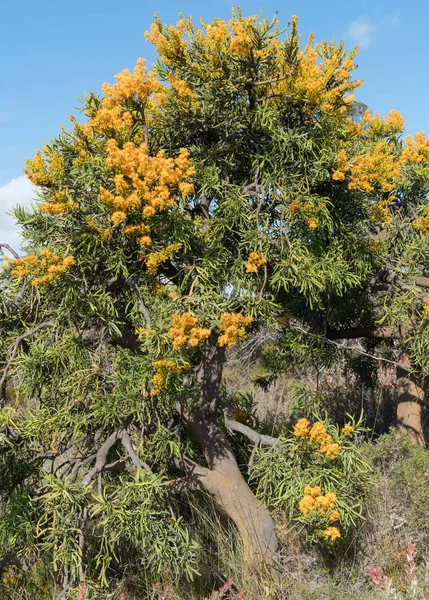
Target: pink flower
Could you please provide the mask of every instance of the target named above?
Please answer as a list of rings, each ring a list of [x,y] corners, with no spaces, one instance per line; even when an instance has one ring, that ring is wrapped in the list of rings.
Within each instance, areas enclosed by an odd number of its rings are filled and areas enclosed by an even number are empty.
[[[218,592],[213,594],[212,597],[217,598],[217,597],[221,598],[222,597],[226,594],[233,584],[234,583],[230,580],[228,580],[218,591]]]
[[[410,542],[409,541],[407,548],[407,560],[409,563],[414,562],[417,552],[416,549],[416,545]]]
[[[87,586],[85,584],[81,586],[78,592],[77,600],[84,600],[88,590]]]
[[[375,567],[368,570],[368,573],[372,580],[378,579],[378,578],[382,577],[383,573],[381,568],[379,567]]]

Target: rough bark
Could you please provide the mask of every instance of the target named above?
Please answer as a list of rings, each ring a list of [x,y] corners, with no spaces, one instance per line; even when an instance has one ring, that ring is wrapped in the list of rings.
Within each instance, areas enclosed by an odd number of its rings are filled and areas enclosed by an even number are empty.
[[[412,440],[417,444],[425,446],[425,442],[421,420],[421,406],[425,395],[420,378],[409,370],[398,366],[396,370],[398,397],[397,414],[397,426],[399,431],[409,434]]]

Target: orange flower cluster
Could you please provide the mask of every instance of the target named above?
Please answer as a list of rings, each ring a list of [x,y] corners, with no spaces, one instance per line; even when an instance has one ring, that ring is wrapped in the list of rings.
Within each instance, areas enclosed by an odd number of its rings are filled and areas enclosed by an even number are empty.
[[[331,492],[324,495],[320,486],[316,486],[312,487],[308,485],[304,487],[303,496],[299,503],[299,509],[303,516],[308,515],[321,518],[324,522],[333,523],[340,520],[341,516],[339,511],[334,509],[337,499],[336,494]],[[341,537],[340,531],[337,527],[329,526],[322,533],[323,537],[328,541],[334,541]]]
[[[422,314],[423,318],[427,318],[429,315],[429,299],[425,299],[423,303]]]
[[[100,187],[100,198],[112,211],[112,222],[116,227],[127,220],[128,215],[138,213],[144,218],[150,218],[157,212],[173,206],[177,192],[186,199],[193,190],[193,185],[185,181],[195,174],[195,169],[191,166],[188,149],[181,149],[178,156],[174,158],[167,157],[165,151],[161,151],[154,157],[149,156],[148,146],[143,143],[139,146],[129,141],[121,149],[115,139],[109,139],[107,146],[107,164],[109,169],[116,172],[114,180],[115,186],[115,193]],[[130,226],[123,231],[138,237],[141,247],[151,243],[149,226],[144,223],[137,226]]]
[[[316,206],[307,202],[302,202],[296,197],[289,205],[289,210],[292,215],[300,214],[306,222],[309,227],[312,231],[316,229],[319,225],[319,218],[320,212],[326,208],[326,203],[320,200],[317,206]]]
[[[173,341],[173,349],[179,349],[187,345],[195,347],[203,340],[207,339],[211,332],[210,330],[199,326],[199,321],[197,317],[193,316],[189,313],[185,313],[181,315],[173,314],[172,319],[172,327],[168,330],[168,334]]]
[[[304,438],[308,437],[310,432],[311,424],[309,420],[305,418],[300,418],[297,422],[294,427],[294,436]]]
[[[341,434],[342,433],[347,437],[352,437],[352,435],[354,431],[354,427],[349,424],[345,424],[341,430]]]
[[[236,345],[238,340],[246,336],[246,327],[250,325],[253,321],[253,317],[249,316],[244,316],[238,313],[223,313],[221,316],[220,327],[221,335],[218,342],[220,346],[225,346],[232,347]]]
[[[158,21],[152,24],[149,31],[145,31],[145,36],[148,41],[155,45],[157,53],[160,54],[163,62],[168,65],[178,56],[187,56],[187,49],[188,43],[185,39],[185,34],[189,31],[192,26],[190,20],[181,19],[177,22],[176,27],[172,25],[165,27]]]
[[[312,440],[319,444],[320,452],[325,455],[328,459],[333,460],[338,454],[341,450],[341,446],[337,443],[333,443],[332,436],[327,433],[326,429],[321,422],[315,422],[312,427],[309,434],[310,440]]]
[[[332,542],[341,537],[340,531],[339,531],[337,527],[330,526],[323,533],[324,538],[328,541],[332,541]]]
[[[393,145],[389,144],[384,141],[379,141],[373,149],[373,150],[363,155],[358,155],[349,161],[345,150],[341,150],[337,157],[337,169],[333,175],[333,180],[344,180],[347,173],[350,173],[348,188],[352,190],[358,190],[370,193],[376,190],[380,192],[390,192],[393,188],[401,173],[399,164],[393,153]]]
[[[132,74],[128,69],[114,76],[117,82],[114,86],[105,83],[102,87],[104,97],[101,103],[101,108],[90,119],[89,123],[93,130],[98,133],[107,134],[114,132],[128,131],[134,125],[134,119],[132,113],[125,108],[126,101],[132,99],[136,105],[143,109],[152,93],[159,91],[163,88],[162,84],[158,81],[154,72],[147,73],[144,60],[139,58]]]
[[[403,150],[400,162],[404,166],[408,163],[412,163],[417,164],[421,162],[429,156],[429,140],[422,131],[414,135],[414,141],[412,136],[408,135],[406,139],[406,145]]]
[[[225,76],[225,62],[240,59],[254,63],[256,60],[263,64],[272,64],[276,71],[267,93],[267,86],[261,86],[257,91],[260,100],[271,102],[281,102],[283,97],[292,97],[305,103],[312,110],[316,107],[326,112],[344,112],[353,99],[352,95],[361,82],[352,80],[351,73],[356,67],[353,61],[357,50],[347,54],[342,44],[324,42],[315,45],[313,35],[309,38],[307,46],[299,53],[294,67],[285,61],[283,56],[284,44],[279,39],[280,32],[277,20],[273,23],[273,28],[267,32],[266,24],[256,16],[244,17],[238,9],[229,21],[224,21],[218,18],[211,23],[201,22],[201,27],[193,27],[191,20],[180,19],[176,26],[165,26],[158,20],[145,35],[148,40],[153,43],[163,63],[178,68],[186,62],[203,79],[220,79]],[[291,46],[300,42],[297,32],[297,18],[293,15],[289,40]],[[188,87],[183,82],[184,90]],[[190,49],[191,45],[193,51],[191,56]]]
[[[180,373],[188,367],[187,365],[178,365],[175,361],[169,360],[159,360],[153,362],[152,365],[155,369],[155,373],[151,381],[153,387],[150,391],[150,395],[153,396],[157,395],[165,389],[167,382],[169,374]]]
[[[250,56],[253,48],[253,44],[251,34],[251,28],[257,17],[250,17],[238,21],[232,22],[232,27],[233,35],[230,40],[230,50],[233,55],[246,58]],[[255,58],[260,58],[263,54],[262,50],[258,50],[254,49],[257,54],[254,54]]]
[[[75,263],[74,257],[70,255],[62,258],[54,254],[48,249],[42,249],[38,256],[30,255],[11,261],[12,268],[11,275],[14,278],[21,279],[29,276],[32,280],[32,285],[36,287],[47,285],[67,272]]]
[[[324,495],[323,494],[320,486],[316,486],[312,487],[308,485],[304,487],[302,500],[300,500],[299,507],[300,512],[305,516],[310,513],[314,513],[318,512],[329,518],[329,522],[333,522],[340,519],[340,513],[336,510],[333,509],[337,501],[337,497],[335,493],[328,493]]]
[[[167,260],[172,258],[175,252],[182,247],[182,243],[175,243],[177,244],[172,244],[166,247],[162,250],[157,252],[150,253],[147,257],[146,262],[146,266],[148,273],[155,274],[160,264]]]
[[[427,236],[429,236],[429,204],[427,204],[424,208],[424,214],[419,216],[416,221],[414,225],[414,227],[422,233]]]
[[[64,157],[57,152],[46,146],[43,151],[43,155],[39,149],[36,153],[35,157],[26,161],[27,168],[24,171],[29,180],[35,185],[43,187],[48,187],[61,181],[64,175]]]
[[[250,252],[246,266],[246,273],[257,273],[260,267],[267,263],[267,259],[258,251]]]
[[[368,109],[364,114],[359,124],[361,132],[369,134],[371,136],[376,135],[380,135],[382,136],[399,134],[403,132],[405,128],[404,125],[404,119],[398,111],[392,110],[383,119],[377,111],[373,116]]]
[[[50,200],[42,203],[38,207],[38,209],[43,212],[49,213],[55,215],[63,213],[68,209],[71,210],[76,210],[79,204],[70,199],[66,190],[62,189],[52,194]]]
[[[327,433],[325,426],[321,422],[317,422],[312,425],[306,418],[299,419],[294,427],[294,435],[297,437],[302,438],[308,441],[316,443],[319,447],[319,451],[332,461],[338,455],[341,450],[341,447],[338,443],[334,443],[331,435]]]
[[[341,43],[337,45],[333,42],[324,41],[319,44],[314,44],[314,37],[312,33],[304,50],[300,51],[294,72],[287,78],[278,84],[277,88],[278,93],[290,94],[312,107],[317,106],[323,111],[329,113],[342,113],[354,99],[353,93],[361,85],[363,81],[352,81],[351,73],[357,68],[353,60],[356,54],[357,48],[348,54]],[[292,21],[291,36],[298,41],[297,30],[297,22],[296,17]]]

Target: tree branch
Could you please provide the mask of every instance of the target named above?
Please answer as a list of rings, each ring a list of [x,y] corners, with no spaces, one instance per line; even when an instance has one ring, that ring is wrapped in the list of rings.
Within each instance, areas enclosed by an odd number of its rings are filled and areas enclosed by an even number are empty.
[[[16,251],[8,244],[2,243],[0,243],[0,248],[4,248],[5,249],[11,253],[15,259],[19,259],[20,257]]]
[[[390,339],[395,337],[393,330],[389,327],[358,327],[354,328],[350,328],[343,330],[334,330],[328,329],[325,337],[329,340],[349,339],[366,338],[379,338]]]
[[[119,438],[125,450],[135,466],[138,468],[142,468],[146,470],[150,473],[152,472],[149,466],[138,457],[133,448],[131,439],[128,433],[124,430],[119,434]]]
[[[9,360],[4,369],[2,376],[0,380],[0,396],[4,396],[3,390],[7,377],[10,368],[15,358],[19,348],[19,346],[23,340],[32,335],[41,329],[45,327],[53,326],[55,322],[51,321],[46,321],[31,329],[24,333],[16,339],[12,352],[11,356]]]
[[[278,443],[278,438],[262,434],[260,434],[250,427],[234,419],[232,408],[225,398],[222,402],[225,425],[228,430],[240,433],[249,439],[252,443],[271,447]]]
[[[82,481],[82,485],[85,487],[89,485],[94,476],[101,472],[105,466],[107,460],[107,456],[110,450],[119,438],[120,434],[120,431],[115,431],[107,438],[98,451],[96,455],[96,461],[95,465],[85,476]],[[82,463],[79,465],[82,466]]]
[[[148,327],[151,328],[152,326],[152,321],[148,310],[144,302],[139,288],[135,277],[130,278],[130,286],[136,295],[138,303],[138,307],[140,312],[143,316],[146,322]]]

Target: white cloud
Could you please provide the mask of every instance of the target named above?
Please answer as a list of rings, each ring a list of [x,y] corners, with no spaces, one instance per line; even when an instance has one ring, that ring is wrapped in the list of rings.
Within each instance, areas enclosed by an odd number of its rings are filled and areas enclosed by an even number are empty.
[[[32,201],[36,196],[33,186],[29,180],[24,176],[13,179],[8,183],[0,188],[0,243],[6,243],[18,250],[21,243],[19,229],[13,217],[7,213],[11,211],[16,205],[30,206]]]
[[[372,40],[371,35],[377,26],[370,23],[368,19],[364,18],[359,18],[352,22],[350,26],[347,31],[347,33],[353,40],[357,44],[362,48],[370,46]]]
[[[386,15],[384,19],[377,23],[372,23],[368,18],[364,17],[357,18],[352,22],[347,30],[347,35],[358,45],[362,48],[366,48],[370,46],[373,40],[373,35],[375,31],[388,27],[395,27],[399,22],[399,18],[397,13]]]

